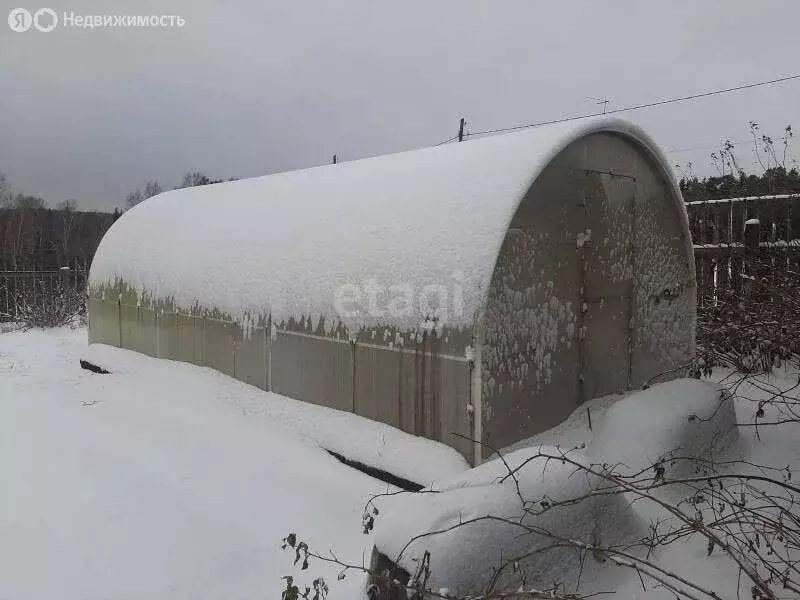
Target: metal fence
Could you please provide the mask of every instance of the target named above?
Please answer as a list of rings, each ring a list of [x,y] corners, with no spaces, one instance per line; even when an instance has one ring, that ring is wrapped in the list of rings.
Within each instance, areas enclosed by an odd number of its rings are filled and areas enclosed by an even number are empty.
[[[694,247],[698,289],[698,302],[701,307],[726,292],[742,293],[755,276],[769,280],[784,277],[788,271],[797,272],[800,268],[800,195],[784,195],[762,196],[688,202],[687,208]]]
[[[57,270],[34,270],[0,271],[0,321],[14,321],[18,319],[23,311],[32,311],[46,310],[54,303],[61,302],[66,289],[85,295],[87,287],[88,271],[84,266],[75,267],[63,267]]]

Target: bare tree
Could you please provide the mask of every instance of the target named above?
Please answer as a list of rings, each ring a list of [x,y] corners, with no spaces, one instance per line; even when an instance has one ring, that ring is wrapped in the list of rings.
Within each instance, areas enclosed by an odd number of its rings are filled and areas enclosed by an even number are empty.
[[[10,260],[11,270],[18,269],[19,258],[26,246],[34,242],[35,232],[32,227],[34,220],[34,212],[45,208],[45,203],[41,198],[20,193],[14,193],[3,177],[3,187],[0,191],[1,208],[7,209],[8,218],[6,220],[2,246]],[[41,238],[41,230],[38,234]]]
[[[46,203],[41,197],[24,194],[19,192],[15,193],[11,185],[4,174],[0,173],[0,208],[14,208],[26,210],[31,209],[41,209],[46,208]]]
[[[160,184],[156,181],[149,181],[145,183],[144,188],[138,188],[126,196],[125,205],[126,209],[129,209],[147,199],[162,193],[163,190]]]
[[[190,172],[185,173],[182,183],[179,188],[193,187],[207,185],[221,182],[224,180],[218,179],[210,178],[203,173],[198,171]]]
[[[145,199],[155,196],[162,193],[162,187],[158,182],[154,181],[148,181],[144,187],[143,195]]]
[[[74,199],[69,199],[59,203],[57,206],[59,227],[59,248],[61,255],[61,266],[66,266],[66,261],[68,260],[71,235],[75,224],[75,214],[78,202]]]
[[[40,197],[18,193],[12,196],[11,205],[12,208],[16,208],[22,210],[34,210],[46,208],[46,202]]]
[[[11,203],[11,188],[4,173],[0,173],[0,208],[6,208],[10,207]]]
[[[56,210],[66,212],[75,212],[77,209],[77,200],[73,199],[70,199],[59,202],[56,206]]]
[[[141,189],[136,189],[135,191],[128,194],[125,201],[125,205],[126,209],[129,209],[143,201],[144,199]]]

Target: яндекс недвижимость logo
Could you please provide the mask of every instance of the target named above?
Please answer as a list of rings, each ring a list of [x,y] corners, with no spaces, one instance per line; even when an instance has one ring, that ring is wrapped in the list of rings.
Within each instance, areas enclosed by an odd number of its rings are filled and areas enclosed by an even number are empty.
[[[8,14],[8,24],[11,30],[18,33],[22,33],[34,28],[40,32],[47,33],[53,31],[59,24],[64,28],[72,28],[93,29],[113,27],[158,28],[175,27],[182,28],[186,22],[184,16],[163,14],[141,15],[85,14],[64,11],[61,20],[53,9],[47,8],[41,8],[33,12],[24,8],[14,8]]]
[[[24,8],[16,8],[9,11],[8,24],[12,31],[20,33],[28,31],[33,26],[37,31],[45,33],[49,32],[56,28],[58,24],[58,16],[54,10],[49,8],[41,8],[32,13],[28,10]]]

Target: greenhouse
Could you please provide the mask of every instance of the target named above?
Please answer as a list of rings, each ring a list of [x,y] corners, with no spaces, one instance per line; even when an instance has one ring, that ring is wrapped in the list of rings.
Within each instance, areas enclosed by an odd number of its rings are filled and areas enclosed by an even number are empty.
[[[104,236],[90,270],[89,341],[212,368],[267,391],[361,415],[453,446],[475,465],[487,457],[490,448],[505,448],[559,423],[586,400],[637,387],[652,379],[676,377],[694,353],[695,281],[692,248],[683,201],[666,159],[642,129],[623,121],[599,118],[533,128],[498,136],[280,174],[166,192],[127,211]]]

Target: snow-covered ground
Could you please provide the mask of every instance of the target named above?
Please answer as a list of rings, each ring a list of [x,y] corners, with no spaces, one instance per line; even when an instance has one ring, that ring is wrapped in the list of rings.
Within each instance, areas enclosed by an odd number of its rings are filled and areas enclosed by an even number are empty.
[[[187,364],[159,360],[104,346],[87,347],[85,329],[1,333],[0,337],[0,600],[167,598],[279,598],[284,574],[298,576],[290,554],[280,549],[281,538],[293,531],[320,553],[331,550],[348,563],[368,562],[373,543],[387,551],[399,549],[412,534],[489,511],[513,514],[517,495],[510,482],[495,484],[507,468],[497,460],[472,471],[452,449],[355,416],[265,393],[215,372]],[[562,424],[505,456],[511,464],[527,459],[543,444],[576,449],[576,460],[617,460],[616,451],[635,460],[650,460],[673,442],[706,453],[704,442],[732,424],[734,412],[717,410],[719,396],[709,384],[681,381],[624,398],[595,399]],[[800,441],[792,427],[756,428],[740,425],[734,438],[724,440],[721,457],[800,469]],[[655,553],[659,566],[688,575],[725,597],[735,597],[738,573],[720,552],[709,557],[703,540],[689,540]],[[337,462],[325,448],[423,483],[433,483],[438,494],[400,495],[385,501],[372,536],[361,532],[362,511],[369,497],[389,490],[388,486]],[[592,525],[604,537],[636,533],[652,515],[614,500],[561,520],[577,534]],[[471,553],[485,564],[487,547],[504,548],[503,532],[490,528],[475,536],[440,542],[433,562],[447,558],[449,574],[467,573]],[[645,591],[638,577],[625,568],[585,570],[582,581],[625,598],[671,598],[670,592],[648,585]],[[580,491],[590,483],[571,476],[572,469],[557,468],[519,480],[526,496],[556,498]],[[735,416],[739,424],[751,423],[759,401],[774,388],[789,389],[798,381],[795,373],[784,373],[740,389]],[[364,577],[354,573],[337,582],[338,568],[313,560],[303,584],[323,575],[331,587],[331,600],[363,598]],[[93,374],[78,367],[84,357],[113,371],[110,375]],[[554,577],[575,566],[568,560],[546,566]]]
[[[315,547],[357,560],[371,549],[371,540],[360,531],[363,505],[371,494],[388,490],[386,485],[337,462],[312,439],[299,435],[291,420],[314,409],[278,396],[265,403],[265,394],[209,370],[151,359],[124,351],[96,351],[121,370],[111,375],[96,375],[80,368],[79,359],[87,355],[86,330],[49,330],[0,334],[0,597],[4,600],[89,599],[255,599],[280,597],[281,577],[294,572],[291,555],[280,550],[281,538],[294,530]],[[338,583],[335,569],[315,564],[314,575],[328,578],[335,598],[360,598],[363,580],[354,576]],[[358,428],[340,421],[334,424],[344,436]]]

